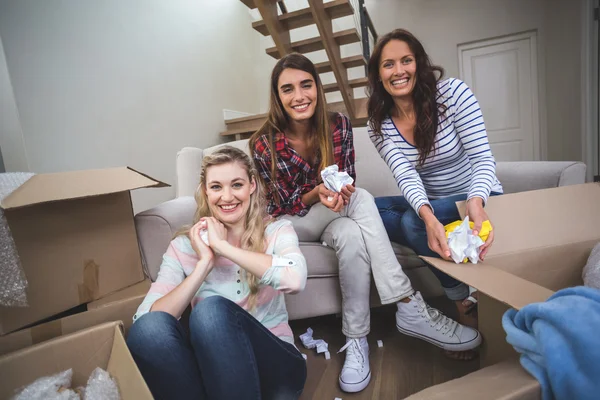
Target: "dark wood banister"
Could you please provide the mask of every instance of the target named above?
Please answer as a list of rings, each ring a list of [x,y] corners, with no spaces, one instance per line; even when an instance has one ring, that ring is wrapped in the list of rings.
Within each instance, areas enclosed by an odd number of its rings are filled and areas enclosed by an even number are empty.
[[[280,9],[282,13],[282,14],[286,14],[288,12],[286,7],[283,1],[281,0],[282,1],[278,1],[278,4]]]

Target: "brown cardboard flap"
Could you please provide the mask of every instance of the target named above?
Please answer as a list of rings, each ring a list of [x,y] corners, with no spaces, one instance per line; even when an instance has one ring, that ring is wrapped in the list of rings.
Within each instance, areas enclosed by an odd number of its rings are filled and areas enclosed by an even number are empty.
[[[480,292],[478,299],[478,328],[484,339],[479,351],[479,357],[480,367],[484,368],[502,361],[509,359],[518,359],[519,355],[515,350],[513,346],[506,341],[506,336],[502,323],[502,318],[506,311],[511,307]]]
[[[541,396],[541,388],[539,383],[521,367],[518,361],[511,360],[491,366],[454,380],[431,387],[406,398],[406,400],[474,400],[491,399],[514,400],[539,400]]]
[[[140,303],[148,292],[152,283],[148,278],[146,280],[128,287],[120,290],[116,292],[103,297],[96,301],[92,302],[87,305],[88,310],[91,310],[101,308],[116,302],[133,298],[137,298],[141,299]]]
[[[61,200],[81,198],[125,191],[148,187],[164,187],[168,185],[127,167],[114,168],[95,170],[76,171],[35,175],[24,184],[3,200],[1,204],[2,208],[8,209],[27,206],[35,204]]]
[[[600,237],[590,241],[566,244],[549,247],[538,248],[486,258],[485,264],[490,265],[551,290],[556,291],[568,287],[582,285],[582,269],[595,245],[600,242]]]
[[[151,400],[154,399],[149,389],[135,363],[128,349],[124,339],[120,332],[115,332],[111,356],[106,370],[117,382],[122,399]],[[119,327],[115,327],[115,330],[119,330]]]
[[[0,337],[0,356],[12,352],[64,335],[92,327],[93,326],[114,321],[121,321],[126,336],[133,322],[132,318],[145,296],[146,295],[137,295],[130,298],[111,302],[85,312],[80,313],[57,320],[41,324],[31,328],[25,329],[6,335]]]
[[[460,281],[476,288],[482,292],[518,310],[530,303],[537,302],[542,302],[548,299],[555,292],[507,272],[486,264],[457,264],[437,258],[427,257],[421,257],[423,260]]]
[[[90,374],[98,366],[106,369],[113,345],[113,341],[115,334],[115,328],[120,329],[121,324],[117,322],[111,322],[61,337],[0,357],[0,398],[8,398],[14,390],[30,383],[39,377],[51,375],[73,367],[73,387],[85,385]]]
[[[494,227],[495,236],[494,243],[489,252],[488,257],[509,252],[516,252],[536,247],[545,247],[568,243],[587,241],[598,237],[598,228],[600,224],[600,183],[583,184],[490,197],[486,206],[486,211]],[[457,205],[462,217],[465,213],[465,203],[460,201]]]

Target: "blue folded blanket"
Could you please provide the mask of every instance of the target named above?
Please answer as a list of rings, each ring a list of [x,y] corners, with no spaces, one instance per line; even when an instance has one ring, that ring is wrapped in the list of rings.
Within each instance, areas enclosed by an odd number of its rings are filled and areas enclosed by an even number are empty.
[[[507,340],[521,355],[520,361],[523,367],[541,383],[543,400],[600,399],[600,290],[581,286],[560,290],[543,303],[533,303],[518,311],[510,309],[503,316],[503,327],[507,334]]]

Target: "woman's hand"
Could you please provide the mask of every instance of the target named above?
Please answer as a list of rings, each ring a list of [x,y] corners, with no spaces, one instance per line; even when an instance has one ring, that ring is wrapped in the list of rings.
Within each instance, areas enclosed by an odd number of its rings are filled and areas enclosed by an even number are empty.
[[[339,193],[334,192],[326,188],[324,184],[320,184],[318,187],[318,191],[319,197],[320,202],[330,209],[335,212],[339,212],[343,209],[344,205],[344,201],[343,196]],[[332,200],[328,200],[328,198],[332,198]]]
[[[427,235],[428,241],[428,245],[430,249],[438,254],[441,258],[446,260],[450,260],[451,254],[448,245],[444,227],[432,213],[432,217],[425,221]]]
[[[222,256],[225,246],[230,245],[227,241],[227,230],[223,224],[220,221],[213,217],[202,218],[206,223],[208,233],[208,237],[209,245],[213,252],[217,255]]]
[[[353,185],[349,184],[342,188],[340,193],[342,196],[344,203],[344,205],[348,205],[349,202],[352,194],[356,191],[356,189]]]
[[[451,255],[448,245],[444,227],[435,216],[430,206],[424,205],[419,210],[419,214],[425,223],[428,241],[428,247],[439,255],[442,259],[449,260]]]
[[[214,262],[214,254],[210,247],[203,241],[200,235],[200,231],[203,229],[206,229],[206,222],[202,219],[192,227],[188,235],[192,245],[192,247],[200,259],[199,263],[210,270],[213,266]]]
[[[467,205],[466,212],[469,219],[471,221],[474,223],[473,234],[478,235],[481,230],[483,222],[490,219],[489,218],[483,207],[483,199],[479,197],[475,197],[468,200]],[[493,228],[490,232],[486,241],[480,248],[480,260],[483,261],[492,244],[494,240],[494,233]]]

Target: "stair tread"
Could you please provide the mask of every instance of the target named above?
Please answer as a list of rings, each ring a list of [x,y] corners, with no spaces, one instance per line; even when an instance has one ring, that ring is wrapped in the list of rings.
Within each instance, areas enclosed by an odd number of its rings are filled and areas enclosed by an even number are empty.
[[[368,78],[366,77],[362,77],[360,78],[352,79],[348,81],[350,85],[351,88],[355,88],[367,86],[368,84]],[[323,90],[324,88],[325,93],[333,92],[339,90],[339,87],[337,82],[333,83],[323,85]]]
[[[225,120],[225,124],[237,123],[249,121],[268,117],[266,113],[263,114],[259,114],[248,116],[230,119]]]
[[[303,9],[280,15],[278,19],[287,30],[294,29],[314,24],[315,23],[310,8],[305,8]],[[352,6],[348,0],[335,0],[330,2],[324,3],[324,7],[330,18],[334,19],[346,16],[353,15],[354,11]],[[270,34],[263,20],[253,22],[252,27],[265,36],[269,36]]]
[[[358,67],[368,65],[363,55],[356,55],[354,56],[346,57],[341,60],[344,67],[349,68]],[[322,73],[331,72],[332,70],[330,61],[326,61],[324,62],[314,64],[318,73]]]
[[[320,36],[315,37],[291,43],[292,49],[302,54],[324,49],[324,45]],[[355,28],[339,31],[334,33],[334,39],[338,45],[344,45],[359,42],[360,38],[358,32]],[[277,59],[279,58],[279,52],[275,46],[265,50],[267,54]]]

